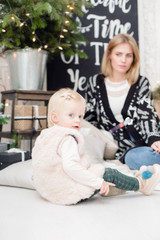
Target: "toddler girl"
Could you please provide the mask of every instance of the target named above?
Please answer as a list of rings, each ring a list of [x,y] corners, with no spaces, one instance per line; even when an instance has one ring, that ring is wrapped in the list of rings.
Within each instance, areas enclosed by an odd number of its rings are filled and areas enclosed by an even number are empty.
[[[158,183],[160,174],[159,165],[155,164],[150,168],[150,172],[152,172],[152,176],[146,180],[142,178],[141,173],[136,177],[130,177],[125,175],[114,169],[106,168],[101,164],[92,164],[89,157],[84,150],[84,141],[83,137],[79,131],[85,112],[85,106],[86,104],[84,98],[78,93],[70,89],[66,88],[58,91],[50,98],[48,109],[48,124],[49,128],[43,130],[36,140],[32,153],[33,177],[34,184],[36,189],[43,198],[55,204],[68,205],[77,203],[82,200],[87,199],[97,193],[107,196],[110,186],[115,186],[120,189],[128,191],[139,191],[144,194],[149,195],[157,183]],[[147,167],[143,166],[143,171],[147,171]]]

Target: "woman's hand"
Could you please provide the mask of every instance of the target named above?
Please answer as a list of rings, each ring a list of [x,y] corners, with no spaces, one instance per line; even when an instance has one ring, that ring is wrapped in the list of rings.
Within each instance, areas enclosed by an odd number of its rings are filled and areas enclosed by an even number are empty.
[[[101,186],[99,194],[104,194],[106,197],[109,192],[109,187],[111,186],[115,186],[115,184],[109,182],[103,181],[102,186]]]
[[[157,142],[154,142],[151,146],[152,149],[159,153],[160,153],[160,141],[155,141]]]

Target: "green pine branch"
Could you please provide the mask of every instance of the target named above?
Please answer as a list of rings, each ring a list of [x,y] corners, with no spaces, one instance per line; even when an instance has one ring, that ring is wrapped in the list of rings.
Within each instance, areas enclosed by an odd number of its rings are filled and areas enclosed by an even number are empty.
[[[10,115],[3,114],[1,111],[2,111],[4,106],[1,102],[0,104],[0,125],[5,124],[7,124],[9,119],[11,118]]]
[[[13,49],[13,50],[31,47],[32,48],[44,48],[45,45],[49,47],[45,50],[49,51],[53,56],[60,52],[59,47],[60,45],[63,49],[63,53],[67,55],[71,54],[72,55],[76,53],[81,57],[86,57],[85,54],[80,51],[81,42],[87,43],[86,38],[79,32],[78,28],[78,24],[76,21],[76,16],[83,17],[82,4],[87,8],[92,6],[87,0],[43,0],[45,1],[37,0],[1,0],[0,9],[0,46],[3,50],[3,52],[9,49]],[[64,27],[68,32],[63,32]],[[74,8],[72,9],[68,8],[68,5]],[[70,12],[69,14],[66,14],[66,10]],[[66,21],[70,21],[67,25]],[[62,38],[59,36],[63,34]]]

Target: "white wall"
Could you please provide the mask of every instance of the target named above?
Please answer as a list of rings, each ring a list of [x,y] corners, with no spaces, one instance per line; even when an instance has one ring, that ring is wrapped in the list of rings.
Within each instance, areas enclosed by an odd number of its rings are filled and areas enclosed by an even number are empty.
[[[138,4],[139,29],[139,37],[141,64],[140,72],[141,74],[147,76],[150,81],[152,88],[153,89],[159,85],[160,85],[160,29],[159,25],[160,21],[160,0],[137,0]]]
[[[10,89],[9,78],[8,67],[5,59],[1,57],[0,58],[0,92],[3,91],[9,90]],[[1,100],[1,95],[0,98]]]

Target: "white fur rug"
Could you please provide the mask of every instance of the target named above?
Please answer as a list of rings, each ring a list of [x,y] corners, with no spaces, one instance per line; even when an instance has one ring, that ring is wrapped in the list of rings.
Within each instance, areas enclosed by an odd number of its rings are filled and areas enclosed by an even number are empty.
[[[160,202],[160,191],[154,191],[151,196],[145,196],[139,193],[129,192],[122,195],[107,197],[102,197],[98,195],[88,201],[79,204],[74,206],[63,206],[53,205],[41,199],[35,190],[1,186],[0,189],[0,224],[1,228],[0,233],[0,238],[3,240],[54,240],[119,240],[159,240],[160,238],[159,222]]]

